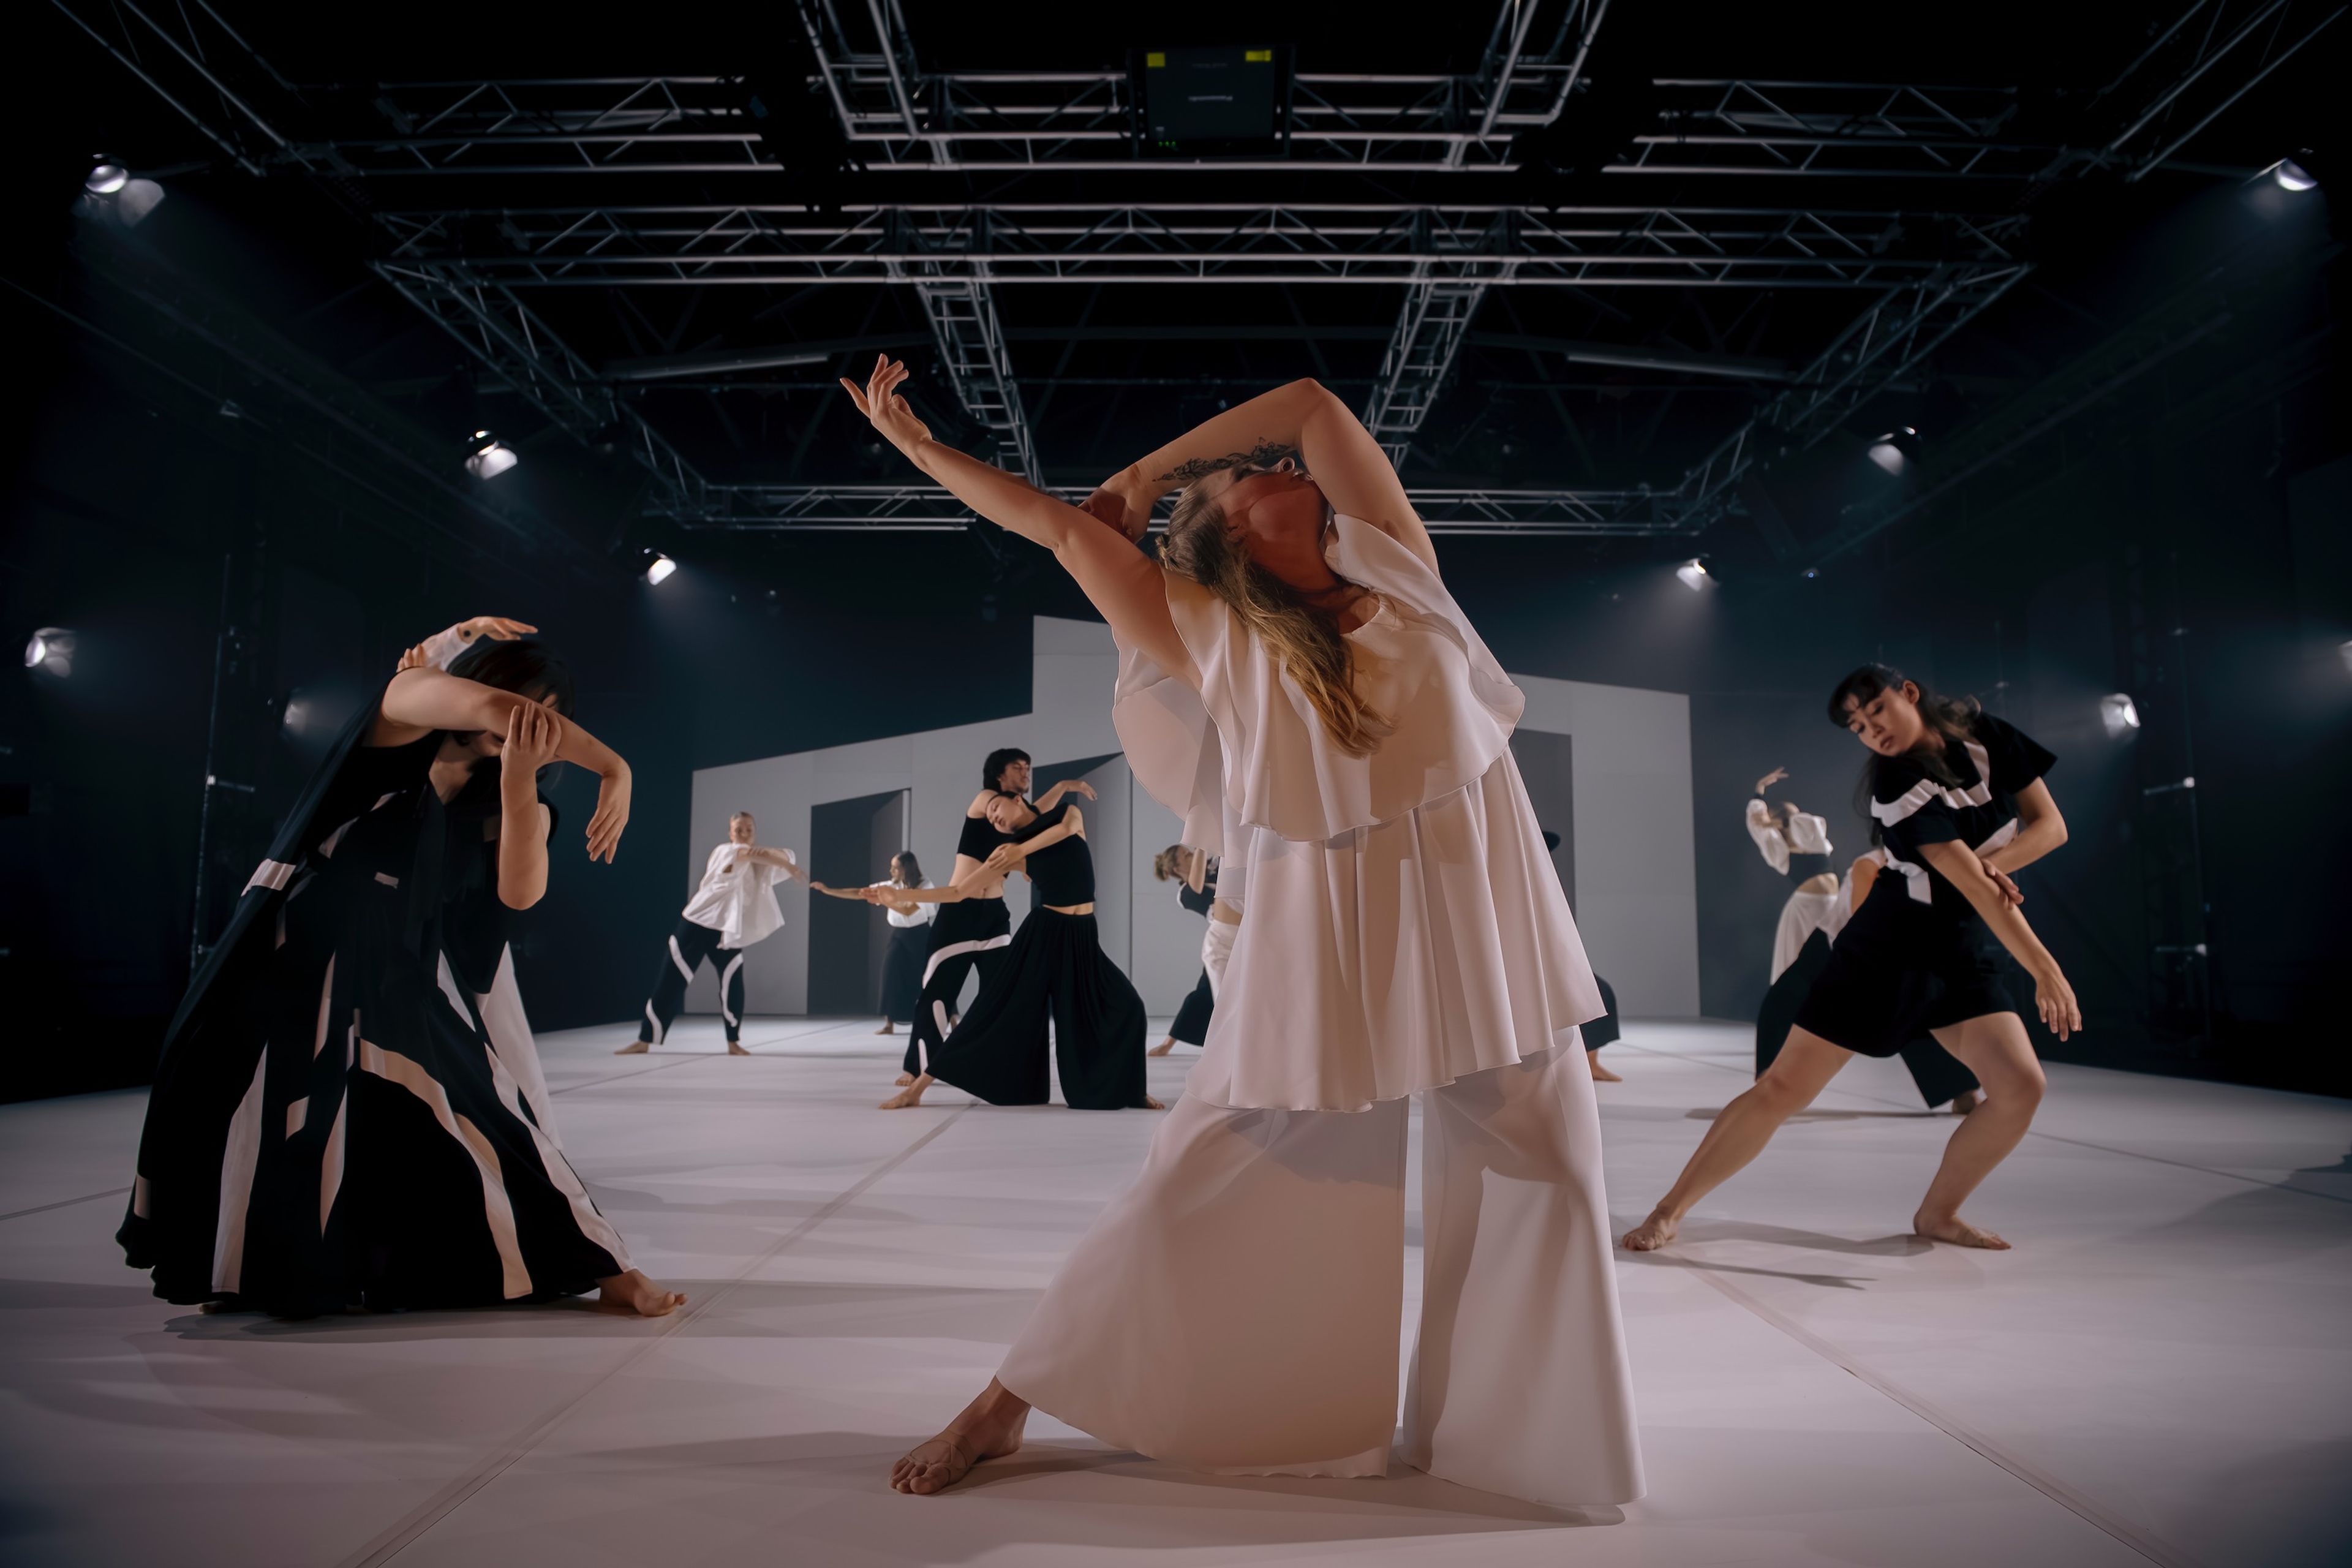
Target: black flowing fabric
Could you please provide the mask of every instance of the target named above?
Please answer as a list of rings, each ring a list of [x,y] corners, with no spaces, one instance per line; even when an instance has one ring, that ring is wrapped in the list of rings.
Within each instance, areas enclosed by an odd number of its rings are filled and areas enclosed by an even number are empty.
[[[346,731],[298,804],[190,987],[165,1038],[142,1133],[131,1204],[118,1237],[131,1266],[152,1271],[156,1295],[180,1304],[218,1300],[288,1316],[371,1307],[467,1306],[576,1293],[627,1268],[625,1252],[520,1086],[492,1039],[481,1008],[506,949],[509,914],[494,891],[498,795],[493,763],[446,807],[428,780],[442,732],[394,749],[364,747],[373,704]]]
[[[1185,998],[1170,1026],[1171,1038],[1195,1047],[1202,1045],[1213,1014],[1214,995],[1205,967],[1192,992]],[[1213,860],[1208,867],[1202,888],[1197,891],[1186,884],[1179,884],[1180,904],[1189,911],[1208,917],[1215,900],[1217,868]]]
[[[891,928],[884,963],[879,1009],[887,1021],[910,1023],[916,1018],[931,932],[930,922],[913,926]]]
[[[1810,935],[1798,957],[1769,988],[1758,1013],[1756,1037],[1756,1071],[1760,1078],[1785,1043],[1803,1001],[1829,961],[1832,942],[1818,930]],[[1912,1039],[1897,1052],[1929,1110],[1980,1087],[1973,1073],[1930,1037]]]
[[[1604,1007],[1604,1015],[1581,1026],[1581,1041],[1588,1053],[1617,1041],[1621,1037],[1621,1022],[1618,1004],[1613,989],[1608,982],[1596,974],[1595,979]]]
[[[928,1071],[929,1060],[950,1031],[947,1018],[956,1011],[966,977],[976,972],[982,995],[994,982],[1013,937],[1008,908],[1002,897],[969,899],[940,906],[940,912],[931,923],[913,1027],[902,1058],[902,1070],[912,1075]]]
[[[1073,1109],[1141,1109],[1146,1103],[1144,1044],[1148,1020],[1142,1001],[1129,979],[1102,952],[1096,918],[1038,908],[1024,921],[1000,968],[947,1040],[930,1054],[930,1075],[994,1105],[1044,1104],[1049,1100],[1048,1022],[1065,1102]]]

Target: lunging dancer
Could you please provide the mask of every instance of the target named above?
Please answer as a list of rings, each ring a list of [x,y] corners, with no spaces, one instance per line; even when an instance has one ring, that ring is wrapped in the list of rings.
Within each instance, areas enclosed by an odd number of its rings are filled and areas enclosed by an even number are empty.
[[[934,1080],[946,1082],[994,1105],[1044,1104],[1049,1100],[1048,1033],[1066,1105],[1073,1109],[1165,1109],[1144,1092],[1145,1007],[1130,982],[1102,951],[1095,916],[1093,864],[1081,811],[1067,800],[1042,816],[1016,795],[1002,795],[988,805],[990,822],[1008,840],[992,852],[982,874],[1002,876],[1019,867],[1032,878],[1034,906],[1006,950],[1003,963],[916,1078],[881,1109],[911,1109]],[[960,902],[960,887],[901,894],[922,902]]]
[[[2024,1026],[2002,983],[2004,948],[2033,977],[2039,1017],[2063,1040],[2082,1026],[2078,1004],[2061,970],[2018,910],[2021,899],[2010,875],[2065,842],[2065,826],[2043,779],[2055,758],[2021,731],[1969,702],[1934,697],[1883,664],[1856,668],[1831,694],[1828,714],[1870,750],[1863,781],[1886,865],[1836,940],[1771,1068],[1717,1116],[1672,1189],[1623,1244],[1639,1251],[1670,1243],[1694,1204],[1755,1158],[1786,1119],[1809,1104],[1855,1053],[1886,1058],[1925,1031],[1980,1080],[1986,1096],[1948,1141],[1940,1168],[1912,1220],[1916,1235],[1966,1246],[2005,1250],[2008,1242],[1960,1218],[1960,1205],[2025,1134],[2045,1084]]]
[[[1777,921],[1769,988],[1758,1011],[1755,1072],[1760,1077],[1780,1050],[1805,996],[1827,963],[1830,947],[1864,898],[1885,857],[1875,849],[1858,860],[1843,883],[1831,868],[1832,850],[1826,820],[1786,801],[1776,810],[1763,798],[1769,787],[1789,775],[1778,768],[1759,780],[1746,807],[1747,828],[1767,864],[1794,884]],[[1950,1102],[1957,1114],[1966,1114],[1978,1104],[1979,1086],[1972,1074],[1931,1037],[1923,1035],[1906,1043],[1898,1054],[1929,1110]]]
[[[1216,904],[1218,866],[1203,850],[1179,844],[1171,846],[1155,856],[1152,871],[1157,881],[1177,881],[1179,901],[1186,910],[1208,917]],[[1179,1041],[1194,1047],[1203,1045],[1215,1004],[1213,987],[1205,962],[1200,978],[1173,1017],[1168,1036],[1146,1054],[1155,1057],[1168,1055]]]
[[[740,1038],[744,1003],[744,950],[772,934],[784,923],[774,897],[775,883],[782,878],[808,879],[791,849],[758,846],[753,815],[740,810],[730,817],[729,840],[712,850],[701,882],[667,941],[667,952],[643,1013],[646,1026],[638,1038],[614,1054],[641,1054],[662,1043],[680,1009],[694,973],[707,958],[719,976],[721,1020],[729,1055],[750,1056]]]
[[[1408,1096],[1425,1090],[1423,1310],[1404,1410],[1404,1460],[1456,1482],[1560,1505],[1624,1501],[1643,1489],[1612,1268],[1593,1092],[1574,1031],[1601,1005],[1507,742],[1524,702],[1445,590],[1431,542],[1384,454],[1344,405],[1315,382],[1298,382],[1232,408],[1114,479],[1082,511],[935,441],[897,391],[906,369],[885,361],[853,395],[884,437],[979,514],[1049,548],[1108,622],[1123,653],[1115,718],[1135,775],[1248,886],[1205,1050],[1131,1189],[1109,1206],[1068,1259],[984,1393],[893,1468],[898,1490],[932,1494],[1017,1446],[1032,1402],[1113,1446],[1210,1470],[1361,1476],[1385,1472],[1396,1420]],[[1135,550],[1157,496],[1181,487],[1160,564]],[[1238,826],[1223,844],[1215,823],[1229,806]]]
[[[982,874],[990,857],[1007,838],[992,825],[987,807],[999,796],[1024,797],[1032,783],[1032,759],[1018,748],[1001,748],[989,753],[983,763],[983,786],[966,808],[949,884],[967,889],[961,900],[947,902],[934,924],[915,1017],[898,1084],[908,1085],[928,1069],[929,1058],[952,1028],[966,976],[978,972],[980,994],[985,994],[1013,939],[1010,917],[1003,898],[1003,874]],[[1035,809],[1049,810],[1072,792],[1093,799],[1095,791],[1081,780],[1066,780],[1046,791]]]
[[[521,1039],[485,1018],[482,1001],[504,964],[510,919],[543,896],[554,814],[536,789],[539,770],[562,759],[599,775],[599,801],[585,831],[589,858],[610,862],[630,813],[629,766],[571,720],[570,673],[537,642],[490,638],[475,643],[447,673],[425,664],[402,669],[345,731],[284,824],[172,1021],[152,1092],[131,1204],[118,1239],[163,1299],[303,1316],[355,1309],[485,1305],[600,1290],[605,1303],[651,1316],[670,1312],[685,1300],[636,1271],[557,1144]]]

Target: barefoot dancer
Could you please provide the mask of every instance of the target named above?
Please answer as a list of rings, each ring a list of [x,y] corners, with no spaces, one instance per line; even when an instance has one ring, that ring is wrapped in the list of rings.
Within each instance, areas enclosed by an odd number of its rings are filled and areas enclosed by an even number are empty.
[[[1763,798],[1771,785],[1788,777],[1786,769],[1776,769],[1759,780],[1745,811],[1748,829],[1767,864],[1793,883],[1776,926],[1769,989],[1758,1012],[1755,1068],[1759,1078],[1780,1050],[1805,995],[1827,963],[1830,947],[1864,897],[1883,857],[1855,862],[1862,884],[1842,883],[1831,867],[1832,851],[1826,820],[1786,801],[1776,810]],[[1931,1038],[1923,1035],[1906,1043],[1898,1054],[1929,1110],[1948,1103],[1964,1115],[1977,1104],[1979,1085],[1974,1076]]]
[[[1003,873],[981,874],[987,860],[1007,837],[990,824],[988,805],[1001,795],[1024,797],[1033,779],[1030,755],[1015,748],[1001,748],[988,754],[983,766],[984,788],[971,801],[964,816],[949,883],[968,889],[963,899],[947,903],[933,925],[914,1025],[897,1082],[905,1086],[928,1070],[929,1058],[950,1032],[966,977],[977,970],[981,994],[986,993],[1012,941],[1011,920],[1003,898]],[[1069,792],[1093,798],[1095,791],[1081,780],[1066,780],[1047,790],[1034,809],[1050,811]]]
[[[2065,842],[2065,827],[2043,779],[2054,758],[2013,726],[1967,703],[1929,696],[1888,667],[1868,664],[1845,678],[1832,694],[1828,711],[1874,753],[1864,768],[1870,811],[1882,835],[1887,866],[1831,948],[1826,966],[1803,1000],[1785,1046],[1761,1079],[1717,1116],[1670,1192],[1623,1243],[1635,1251],[1665,1246],[1695,1203],[1754,1159],[1786,1119],[1810,1103],[1854,1053],[1890,1057],[1923,1031],[1931,1035],[1984,1084],[1986,1099],[1956,1131],[1912,1225],[1920,1237],[1998,1250],[2009,1244],[1959,1218],[1960,1204],[2023,1137],[2042,1093],[2044,1079],[2021,1020],[2001,983],[2003,948],[2033,976],[2039,1016],[2062,1040],[2082,1026],[2077,1003],[2058,965],[2017,910],[2021,900],[2009,874]]]
[[[631,775],[625,762],[572,721],[570,674],[536,642],[482,640],[448,672],[407,667],[346,730],[291,813],[191,985],[168,1033],[148,1110],[130,1210],[118,1238],[163,1299],[300,1315],[373,1308],[486,1305],[601,1290],[606,1303],[657,1316],[684,1300],[631,1268],[616,1233],[590,1200],[526,1085],[537,1072],[482,1010],[514,916],[543,895],[553,814],[535,788],[538,769],[560,758],[598,773],[600,799],[585,832],[589,858],[610,861],[630,812]]]
[[[646,1027],[638,1038],[614,1054],[641,1054],[662,1043],[681,1008],[695,970],[708,958],[719,978],[721,1020],[729,1055],[750,1056],[739,1040],[744,1006],[744,950],[772,934],[784,923],[772,891],[780,878],[808,879],[791,849],[757,846],[755,820],[751,813],[739,811],[730,817],[729,841],[712,850],[701,882],[667,941],[667,952],[644,1011]]]
[[[885,910],[890,934],[884,960],[880,1002],[883,1021],[876,1035],[894,1036],[898,1020],[906,1019],[911,1024],[919,1010],[924,967],[930,942],[930,925],[939,913],[939,906],[908,901],[897,896],[906,890],[930,887],[911,849],[892,857],[887,880],[862,889],[837,889],[812,881],[812,890],[830,896],[876,903]],[[869,892],[883,895],[877,899],[866,899]]]
[[[1216,903],[1217,867],[1205,851],[1179,844],[1171,846],[1154,858],[1153,871],[1156,881],[1177,880],[1180,902],[1185,910],[1207,917]],[[1202,1045],[1213,1011],[1213,987],[1204,961],[1202,975],[1172,1020],[1168,1036],[1146,1054],[1156,1057],[1168,1055],[1178,1042],[1197,1047]]]
[[[1107,485],[1081,511],[934,441],[896,390],[906,370],[885,362],[854,395],[884,437],[979,514],[1051,549],[1108,621],[1123,652],[1115,718],[1138,779],[1249,885],[1206,1048],[1131,1190],[1110,1205],[1066,1262],[988,1388],[942,1431],[893,1468],[898,1490],[931,1494],[1018,1445],[1031,1401],[1113,1446],[1206,1469],[1362,1476],[1384,1473],[1396,1423],[1408,1096],[1425,1090],[1423,1310],[1404,1411],[1404,1460],[1455,1482],[1561,1505],[1628,1500],[1643,1489],[1609,1249],[1593,1091],[1573,1029],[1602,1009],[1507,742],[1523,701],[1441,584],[1432,542],[1379,446],[1342,404],[1315,382],[1298,382],[1230,409]],[[1157,496],[1181,486],[1161,566],[1134,549]],[[1220,845],[1216,821],[1228,805],[1240,826]]]
[[[1144,1092],[1145,1007],[1128,978],[1102,951],[1095,915],[1093,863],[1081,811],[1067,801],[1042,817],[1017,796],[1001,795],[989,805],[990,822],[1009,839],[993,852],[983,871],[1002,876],[1016,867],[1025,869],[1033,880],[1034,906],[1006,950],[1003,963],[915,1079],[882,1109],[911,1109],[935,1079],[998,1105],[1044,1104],[1049,1100],[1048,1042],[1067,1107],[1083,1110],[1164,1109]],[[953,888],[907,894],[919,901],[959,902],[960,889]]]

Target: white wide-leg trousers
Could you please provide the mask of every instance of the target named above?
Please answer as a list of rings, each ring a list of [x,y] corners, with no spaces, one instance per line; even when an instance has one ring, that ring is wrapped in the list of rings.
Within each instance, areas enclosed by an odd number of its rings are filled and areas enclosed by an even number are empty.
[[[1397,1430],[1408,1101],[1392,1100],[1357,1112],[1234,1110],[1184,1097],[1168,1114],[1135,1185],[1108,1206],[1058,1273],[998,1374],[1013,1394],[1113,1446],[1198,1468],[1257,1473],[1383,1475]],[[1644,1489],[1614,1280],[1592,1090],[1580,1044],[1569,1045],[1427,1091],[1423,1121],[1423,1301],[1396,1457],[1443,1479],[1531,1500],[1570,1506],[1630,1501]]]

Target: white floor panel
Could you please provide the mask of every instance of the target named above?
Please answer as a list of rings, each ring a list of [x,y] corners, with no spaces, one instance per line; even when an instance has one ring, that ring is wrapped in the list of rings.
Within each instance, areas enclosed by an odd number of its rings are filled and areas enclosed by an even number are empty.
[[[659,1054],[615,1058],[630,1026],[549,1036],[541,1046],[566,1146],[644,1268],[690,1293],[686,1312],[647,1324],[572,1307],[275,1322],[157,1303],[112,1246],[143,1101],[131,1093],[0,1108],[0,1222],[11,1245],[0,1286],[0,1559],[14,1563],[779,1564],[1446,1563],[2278,1565],[2352,1561],[2352,1104],[2056,1066],[2038,1127],[1970,1207],[2018,1247],[2000,1256],[1925,1246],[1905,1230],[1953,1120],[1922,1113],[1898,1063],[1859,1062],[1746,1173],[1710,1198],[1667,1254],[1618,1257],[1652,1494],[1629,1507],[1565,1515],[1412,1475],[1354,1483],[1201,1477],[1117,1452],[1040,1415],[1026,1452],[942,1499],[895,1497],[886,1466],[982,1384],[1062,1256],[1139,1163],[1157,1116],[986,1108],[943,1089],[916,1111],[878,1112],[903,1044],[863,1020],[747,1019],[751,1059],[727,1058],[715,1018],[685,1018]],[[1612,1205],[1623,1226],[1639,1217],[1747,1075],[1748,1031],[1735,1025],[1635,1023],[1608,1057],[1627,1081],[1601,1088]],[[1153,1092],[1172,1099],[1195,1052],[1151,1063]]]

